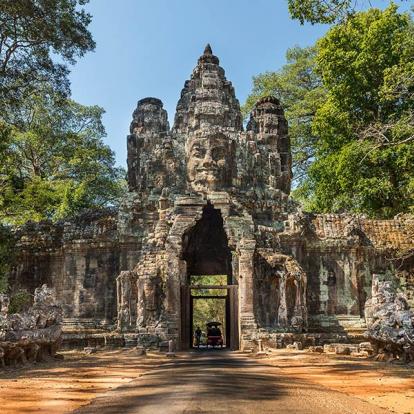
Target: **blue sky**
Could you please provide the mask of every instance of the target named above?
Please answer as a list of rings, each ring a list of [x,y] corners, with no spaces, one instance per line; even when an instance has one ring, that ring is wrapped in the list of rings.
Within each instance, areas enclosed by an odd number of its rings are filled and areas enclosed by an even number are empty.
[[[226,72],[227,78],[233,82],[238,99],[243,104],[251,88],[251,77],[266,70],[275,70],[285,64],[285,50],[295,45],[305,46],[313,44],[328,28],[322,25],[301,25],[288,17],[287,0],[92,0],[87,9],[94,16],[90,29],[97,44],[95,52],[87,54],[72,69],[70,78],[73,99],[85,105],[100,105],[105,109],[104,122],[107,132],[106,142],[115,152],[118,165],[126,166],[126,140],[133,111],[138,100],[147,96],[154,96],[162,100],[172,122],[177,102],[185,80],[189,78],[198,58],[209,41]],[[379,0],[373,3],[384,5],[384,0]]]

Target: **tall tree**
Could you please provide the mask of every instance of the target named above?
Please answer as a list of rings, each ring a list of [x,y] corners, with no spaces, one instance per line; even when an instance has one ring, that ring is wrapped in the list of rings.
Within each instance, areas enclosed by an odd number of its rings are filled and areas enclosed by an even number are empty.
[[[322,104],[326,97],[326,92],[322,85],[320,77],[316,70],[316,51],[315,47],[303,48],[295,47],[288,50],[286,54],[287,63],[278,72],[267,72],[254,77],[252,91],[243,107],[244,116],[248,114],[257,100],[262,96],[271,95],[278,97],[283,105],[288,122],[293,158],[293,168],[295,185],[299,185],[307,176],[307,170],[314,157],[315,147],[317,137],[312,131],[312,122],[317,110]]]
[[[289,11],[292,17],[293,18],[299,20],[302,24],[307,21],[313,24],[318,23],[326,23],[328,24],[343,21],[354,14],[358,8],[371,6],[370,0],[287,0]],[[409,0],[400,0],[403,1],[411,1]]]
[[[3,153],[3,162],[0,166],[0,220],[6,223],[19,224],[28,220],[57,219],[72,215],[84,209],[94,207],[103,207],[115,204],[124,189],[124,171],[114,166],[114,155],[110,148],[102,143],[102,138],[106,135],[101,119],[104,110],[98,106],[86,107],[67,99],[63,99],[49,91],[29,99],[23,107],[25,115],[24,121],[19,128],[9,128],[7,145]]]
[[[414,24],[409,14],[399,12],[394,4],[383,11],[374,9],[358,13],[331,28],[315,47],[303,50],[297,49],[288,53],[288,64],[278,71],[266,73],[255,77],[253,90],[244,108],[246,112],[260,95],[271,94],[278,96],[285,107],[290,129],[294,159],[294,177],[296,186],[293,195],[304,203],[305,209],[322,212],[351,211],[377,217],[391,217],[398,213],[413,210],[414,200]]]
[[[18,120],[18,111],[21,102],[41,88],[45,84],[52,85],[54,90],[65,95],[69,94],[68,70],[67,63],[72,64],[85,53],[94,49],[95,44],[88,29],[92,17],[82,8],[90,0],[2,0],[0,6],[0,115],[3,119],[9,115],[14,121]],[[53,56],[60,58],[60,63],[56,62]]]
[[[306,202],[309,208],[319,211],[339,211],[343,210],[366,213],[372,216],[390,217],[397,213],[413,209],[414,200],[414,25],[409,13],[400,14],[394,4],[385,10],[371,9],[357,14],[343,23],[333,27],[317,44],[317,67],[328,94],[327,99],[317,112],[311,129],[319,138],[316,146],[315,161],[308,171],[308,180],[298,192]]]

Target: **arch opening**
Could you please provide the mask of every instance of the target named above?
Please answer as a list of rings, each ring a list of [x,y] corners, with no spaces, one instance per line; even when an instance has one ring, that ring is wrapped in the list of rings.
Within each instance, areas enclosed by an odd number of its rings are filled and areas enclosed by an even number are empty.
[[[186,261],[187,265],[187,283],[189,283],[191,276],[200,275],[227,275],[227,284],[232,284],[232,268],[231,261],[232,257],[230,249],[228,245],[228,239],[223,224],[223,220],[220,210],[216,209],[209,202],[203,209],[203,213],[201,219],[190,229],[183,234],[183,240],[182,259]]]
[[[232,253],[228,245],[228,240],[220,210],[215,208],[209,202],[203,209],[202,217],[196,222],[194,226],[186,231],[182,238],[182,258],[186,263],[186,278],[182,290],[182,306],[181,310],[182,318],[181,335],[183,348],[193,347],[196,341],[194,333],[200,321],[205,319],[205,323],[214,321],[207,321],[211,315],[221,315],[223,320],[216,321],[221,322],[224,345],[233,349],[238,349],[238,296],[237,288],[234,284],[232,272]],[[208,343],[207,326],[200,327],[205,333],[203,347],[207,347]],[[200,309],[204,309],[205,317],[200,313]]]

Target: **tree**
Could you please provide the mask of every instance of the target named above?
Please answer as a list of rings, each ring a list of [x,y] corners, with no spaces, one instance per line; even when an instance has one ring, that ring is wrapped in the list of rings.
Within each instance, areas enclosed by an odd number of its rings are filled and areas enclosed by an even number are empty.
[[[343,21],[347,18],[355,14],[357,8],[361,8],[363,6],[371,6],[370,0],[288,0],[288,7],[292,18],[299,20],[303,25],[306,21],[313,24],[318,23],[324,23],[329,24]],[[404,2],[409,0],[400,0]]]
[[[124,190],[124,171],[114,166],[114,155],[110,148],[102,143],[102,138],[106,135],[101,120],[103,109],[96,106],[86,107],[68,99],[63,99],[49,90],[28,100],[20,107],[25,119],[19,128],[9,126],[7,134],[8,138],[6,147],[3,153],[3,162],[0,166],[0,220],[6,223],[21,224],[28,220],[59,219],[75,214],[87,208],[99,208],[115,204]]]
[[[69,95],[68,69],[66,63],[74,64],[77,58],[94,49],[95,44],[90,33],[87,28],[91,21],[91,16],[80,7],[86,4],[90,0],[2,0],[0,6],[0,90],[1,118],[5,118],[11,114],[16,122],[20,103],[41,89],[44,84],[51,84],[56,93],[58,91],[65,96]],[[53,56],[60,58],[60,63],[53,61]]]
[[[371,216],[386,217],[412,209],[414,204],[414,50],[414,25],[409,14],[399,14],[395,5],[391,5],[385,10],[372,9],[357,14],[347,21],[333,27],[328,32],[317,44],[317,68],[328,94],[325,102],[318,110],[312,124],[312,132],[319,137],[316,146],[315,161],[308,171],[308,179],[296,194],[304,200],[308,208],[318,211],[349,211],[366,213]]]
[[[254,78],[254,88],[244,107],[246,114],[258,97],[268,94],[276,95],[285,107],[286,116],[289,122],[294,161],[293,166],[295,189],[292,195],[301,201],[307,210],[319,212],[337,212],[344,211],[368,214],[373,217],[389,218],[398,213],[413,210],[414,199],[414,25],[408,13],[399,14],[395,5],[391,5],[385,10],[371,9],[366,12],[357,13],[345,21],[332,27],[314,48],[304,49],[295,48],[287,53],[288,63],[279,71],[262,74]]]
[[[267,72],[253,77],[253,89],[242,109],[245,116],[249,113],[256,101],[261,97],[268,95],[276,96],[281,102],[285,110],[285,114],[289,124],[289,130],[293,159],[293,175],[296,186],[306,178],[308,168],[314,157],[314,151],[317,137],[312,131],[312,122],[317,110],[325,100],[326,92],[322,85],[320,77],[316,72],[316,51],[315,47],[303,48],[295,47],[288,50],[286,56],[287,63],[278,72]]]

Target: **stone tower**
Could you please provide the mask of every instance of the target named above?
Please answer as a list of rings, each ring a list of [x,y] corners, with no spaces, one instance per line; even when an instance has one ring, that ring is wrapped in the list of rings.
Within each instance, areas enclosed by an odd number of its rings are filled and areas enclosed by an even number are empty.
[[[118,279],[119,329],[136,331],[144,344],[174,337],[183,348],[189,341],[190,329],[184,315],[188,312],[191,276],[199,274],[226,274],[228,283],[230,307],[233,315],[228,334],[233,348],[238,348],[241,343],[249,342],[257,327],[257,316],[254,311],[255,290],[253,274],[257,265],[264,276],[278,279],[276,296],[279,304],[274,306],[271,324],[286,330],[292,329],[301,330],[306,324],[306,276],[296,261],[275,250],[278,246],[278,239],[270,232],[258,238],[258,226],[272,226],[275,222],[284,222],[295,207],[289,198],[291,175],[291,159],[287,123],[279,101],[271,97],[261,99],[252,111],[246,132],[244,132],[240,107],[232,85],[208,44],[189,79],[185,82],[177,107],[173,128],[169,129],[166,112],[158,98],[147,98],[140,100],[134,113],[128,140],[128,169],[129,189],[135,201],[123,208],[140,216],[143,239],[139,260],[132,272],[122,273]],[[136,296],[131,297],[131,286],[136,286]],[[264,249],[259,260],[258,249]],[[268,268],[258,263],[265,260]],[[123,229],[133,225],[124,223]]]

